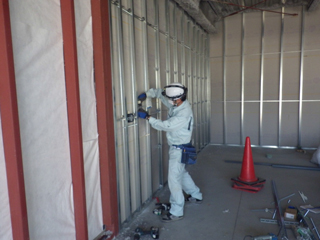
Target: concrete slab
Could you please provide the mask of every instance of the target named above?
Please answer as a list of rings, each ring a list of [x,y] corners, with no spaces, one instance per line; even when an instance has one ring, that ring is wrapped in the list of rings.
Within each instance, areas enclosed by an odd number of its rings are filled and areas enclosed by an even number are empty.
[[[295,195],[281,202],[282,209],[289,205],[297,207],[301,205],[310,204],[314,206],[320,206],[319,189],[320,171],[275,168],[270,166],[254,165],[255,176],[267,179],[264,188],[256,194],[233,189],[231,178],[239,176],[241,171],[241,164],[227,163],[223,160],[242,160],[244,147],[237,147],[215,146],[211,145],[200,151],[197,165],[186,167],[196,183],[200,188],[204,197],[203,203],[199,205],[189,203],[185,205],[185,212],[183,220],[171,223],[164,223],[160,221],[160,217],[153,214],[156,200],[153,200],[143,208],[131,222],[124,225],[122,230],[115,240],[128,240],[133,239],[133,234],[136,227],[148,229],[152,226],[160,228],[160,239],[172,240],[187,239],[239,240],[249,240],[251,236],[267,235],[269,233],[278,234],[280,226],[260,222],[260,218],[272,218],[273,213],[262,211],[251,211],[255,209],[275,208],[273,201],[272,180],[276,183],[279,199],[295,193]],[[309,151],[305,154],[289,149],[252,148],[253,162],[299,165],[317,167],[317,166],[309,162],[314,151]],[[169,191],[167,186],[156,195],[162,202],[167,202],[169,198]],[[318,229],[320,229],[320,214],[310,213],[307,216],[312,217]],[[288,240],[295,239],[291,229],[287,229]],[[308,198],[305,204],[298,191],[303,192]],[[141,239],[153,239],[149,236],[142,236]]]

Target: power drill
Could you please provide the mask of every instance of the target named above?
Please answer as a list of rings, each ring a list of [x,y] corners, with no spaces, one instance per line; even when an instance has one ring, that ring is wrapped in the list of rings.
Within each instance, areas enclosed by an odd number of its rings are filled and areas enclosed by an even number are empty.
[[[134,240],[139,240],[140,238],[140,236],[145,235],[152,235],[150,236],[154,239],[158,239],[159,237],[159,228],[155,227],[151,227],[149,231],[145,231],[138,227],[138,228],[135,229]]]
[[[156,215],[161,215],[163,211],[169,211],[171,207],[171,204],[169,203],[156,203],[155,205],[158,207],[154,209],[153,212]]]
[[[253,240],[277,240],[279,239],[275,236],[277,235],[272,234],[268,234],[270,235],[258,236],[253,238]]]

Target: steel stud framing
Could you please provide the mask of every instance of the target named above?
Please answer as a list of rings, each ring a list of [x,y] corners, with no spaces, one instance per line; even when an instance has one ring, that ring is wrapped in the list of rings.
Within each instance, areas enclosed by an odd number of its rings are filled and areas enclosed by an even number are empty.
[[[198,25],[175,3],[169,0],[163,2],[158,0],[151,1],[141,0],[141,17],[134,12],[133,1],[129,1],[128,6],[122,6],[122,1],[112,1],[114,15],[111,33],[115,44],[113,52],[114,69],[113,80],[116,101],[115,105],[119,104],[115,109],[116,122],[115,127],[121,134],[116,135],[116,144],[122,144],[122,151],[117,153],[119,205],[120,224],[130,220],[135,211],[139,211],[144,202],[150,200],[154,192],[162,188],[166,181],[164,173],[164,156],[168,154],[164,152],[162,135],[161,131],[155,134],[156,139],[152,144],[151,137],[150,125],[146,122],[137,119],[137,103],[135,99],[141,90],[137,89],[137,55],[135,47],[138,30],[142,40],[142,70],[144,92],[150,88],[150,79],[154,79],[154,86],[161,89],[161,83],[181,82],[188,87],[188,99],[194,111],[194,128],[193,143],[199,151],[210,142],[208,131],[210,127],[210,101],[209,78],[210,72],[209,65],[209,35]],[[159,99],[149,113],[159,119],[163,119],[164,110]],[[137,159],[145,155],[148,166],[143,169],[149,169],[148,174],[142,175],[141,159]],[[128,87],[125,83],[124,76],[130,76],[131,93],[127,97]],[[159,27],[160,17],[165,16],[164,32]],[[142,191],[141,186],[146,182],[147,190],[143,191],[151,196],[146,199]],[[131,110],[135,118],[133,123],[128,123],[127,114],[131,114]],[[160,34],[165,37],[164,48],[160,50]],[[154,23],[148,22],[147,15],[147,8],[149,16],[154,16]],[[128,139],[133,130],[134,147]],[[126,67],[127,55],[130,59],[130,66]],[[151,149],[157,149],[157,154],[152,156]],[[145,138],[145,144],[141,145],[140,139]],[[159,74],[163,67],[165,74]],[[159,8],[159,3],[164,4],[163,8]],[[136,26],[135,21],[142,22]],[[127,14],[129,18],[122,19]],[[125,50],[126,43],[129,50]],[[143,132],[144,136],[137,136]],[[160,15],[160,10],[165,12]],[[155,183],[160,183],[156,188]],[[134,148],[134,156],[131,155]],[[142,155],[141,151],[147,151]],[[162,63],[160,59],[166,60]],[[130,127],[135,129],[129,131]],[[140,128],[145,130],[139,131]]]
[[[245,35],[245,13],[242,13],[241,22],[241,41],[240,45],[241,50],[240,54],[229,55],[226,51],[228,40],[233,37],[230,31],[233,29],[227,19],[222,20],[222,44],[221,42],[222,51],[221,55],[213,58],[220,58],[222,63],[222,93],[221,102],[223,106],[222,111],[222,117],[223,139],[218,145],[236,146],[242,146],[246,133],[244,116],[246,103],[255,103],[259,104],[259,109],[257,123],[258,123],[257,134],[257,143],[251,146],[256,146],[272,148],[287,148],[292,149],[302,145],[302,128],[303,126],[302,111],[304,103],[309,102],[320,102],[316,99],[308,100],[304,99],[304,86],[306,86],[305,76],[306,74],[304,61],[306,52],[311,52],[315,50],[305,50],[305,35],[308,36],[309,32],[305,32],[305,11],[304,7],[300,7],[301,17],[301,31],[299,35],[300,41],[299,46],[295,46],[298,50],[286,50],[286,42],[289,38],[285,37],[289,34],[285,29],[286,25],[285,8],[281,8],[282,14],[278,21],[280,27],[279,31],[275,32],[279,45],[279,50],[272,50],[273,45],[269,43],[271,37],[268,34],[266,39],[266,32],[273,31],[269,28],[265,29],[266,24],[276,18],[269,18],[269,13],[261,12],[261,23],[260,42],[255,44],[260,47],[260,52],[247,52],[245,47],[246,41],[254,41],[259,38],[246,40]],[[245,56],[257,56],[260,60],[259,95],[258,99],[248,100],[245,99],[246,82],[245,75],[246,68],[245,63]],[[297,99],[287,100],[288,91],[285,87],[287,86],[285,81],[288,76],[288,72],[285,72],[288,59],[297,59],[292,57],[287,56],[288,53],[299,53],[300,57],[298,94]],[[228,60],[229,57],[239,57],[241,66],[240,69],[240,100],[227,100],[228,83],[227,83],[229,76],[227,76]],[[288,112],[285,103],[298,103],[298,118],[297,123],[298,127],[297,134],[297,142],[295,146],[286,145],[286,141],[290,141],[283,136],[286,134],[285,121],[284,117],[288,116]],[[229,134],[229,113],[232,109],[228,109],[230,103],[240,103],[240,141],[232,144],[228,138]],[[279,60],[277,77],[278,81],[272,90],[268,89],[268,82],[273,79],[267,78],[268,74],[267,69],[268,66],[266,60],[275,58]],[[274,111],[277,116],[276,123],[277,127],[274,129],[276,137],[274,143],[270,144],[266,137],[269,133],[265,128],[267,122],[268,114],[274,118]],[[268,91],[273,91],[274,99],[266,99]],[[314,149],[305,145],[304,149]],[[267,107],[266,103],[274,103]],[[295,124],[292,119],[291,124]],[[268,107],[272,107],[270,111]]]

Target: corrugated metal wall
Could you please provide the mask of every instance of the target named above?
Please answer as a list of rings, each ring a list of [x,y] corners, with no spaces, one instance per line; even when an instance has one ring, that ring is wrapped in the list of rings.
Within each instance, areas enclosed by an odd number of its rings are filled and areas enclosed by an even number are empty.
[[[286,14],[281,14],[266,12],[245,13],[226,18],[218,26],[218,34],[212,35],[210,44],[211,54],[212,103],[211,142],[214,144],[243,145],[246,136],[250,136],[252,145],[274,147],[286,147],[293,148],[299,146],[306,148],[313,148],[318,147],[320,140],[320,128],[319,124],[320,110],[320,93],[319,89],[320,79],[320,28],[319,24],[320,18],[319,10],[307,14],[302,6],[292,8],[279,8]],[[298,12],[298,16],[288,15]]]
[[[168,146],[166,140],[165,133],[152,129],[146,120],[137,119],[137,95],[151,88],[160,88],[172,82],[180,82],[188,87],[188,98],[193,108],[195,119],[193,143],[199,151],[209,143],[210,114],[209,47],[209,36],[173,2],[156,0],[152,1],[141,0],[129,1],[111,1],[111,12],[112,32],[114,100],[117,158],[120,222],[123,223],[131,218],[132,214],[140,209],[143,204],[150,199],[157,190],[161,189],[167,180],[168,154]],[[164,120],[167,116],[167,110],[159,100],[153,99],[149,111],[152,116]]]

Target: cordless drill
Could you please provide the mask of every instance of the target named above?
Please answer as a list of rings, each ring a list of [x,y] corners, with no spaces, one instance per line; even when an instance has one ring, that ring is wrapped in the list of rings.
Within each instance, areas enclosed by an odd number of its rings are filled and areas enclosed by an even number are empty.
[[[159,237],[159,228],[155,227],[151,227],[149,231],[145,231],[138,227],[138,228],[135,229],[134,240],[139,240],[140,238],[140,236],[145,235],[152,235],[150,236],[154,239],[158,239]]]
[[[155,205],[157,206],[153,211],[154,214],[157,215],[161,215],[163,211],[169,211],[171,207],[171,204],[169,203],[156,203]]]

